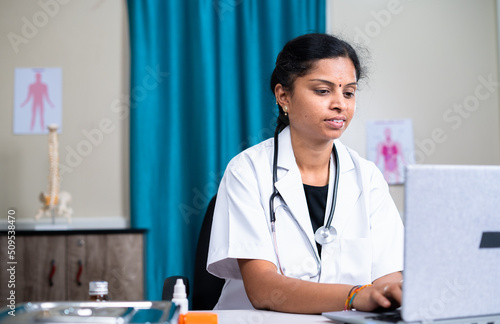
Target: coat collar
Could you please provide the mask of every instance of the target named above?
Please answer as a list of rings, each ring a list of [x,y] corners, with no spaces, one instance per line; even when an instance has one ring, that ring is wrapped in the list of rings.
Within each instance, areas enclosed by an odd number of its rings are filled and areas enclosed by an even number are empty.
[[[298,168],[293,152],[292,144],[291,143],[290,128],[286,127],[279,135],[278,165],[278,179],[280,179],[280,170],[291,171],[295,168],[298,173]],[[340,173],[346,173],[354,168],[354,164],[348,151],[346,147],[342,144],[340,140],[335,140],[335,144],[338,152],[340,167],[341,165]],[[300,171],[299,174],[300,177]]]

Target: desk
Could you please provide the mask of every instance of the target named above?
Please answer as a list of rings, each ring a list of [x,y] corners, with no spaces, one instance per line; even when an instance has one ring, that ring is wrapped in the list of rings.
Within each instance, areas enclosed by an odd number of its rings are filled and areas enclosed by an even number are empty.
[[[78,302],[52,302],[30,303],[18,305],[13,313],[12,308],[0,309],[0,322],[10,324],[40,323],[40,321],[46,323],[90,323],[94,322],[105,323],[119,323],[120,318],[124,323],[132,322],[137,323],[165,323],[173,314],[170,302],[162,301],[143,301],[129,302],[125,301],[97,302],[82,301]],[[296,324],[333,323],[321,315],[311,315],[293,314],[259,310],[213,310],[209,311],[191,311],[195,312],[206,312],[218,314],[218,324]],[[102,309],[103,307],[109,310],[96,312],[96,309]],[[95,322],[90,315],[97,316]],[[80,311],[86,311],[83,315]]]
[[[318,323],[331,323],[333,322],[320,315],[314,315],[292,314],[269,311],[253,310],[218,310],[216,311],[209,311],[218,315],[218,324],[282,324],[280,323],[287,324]]]

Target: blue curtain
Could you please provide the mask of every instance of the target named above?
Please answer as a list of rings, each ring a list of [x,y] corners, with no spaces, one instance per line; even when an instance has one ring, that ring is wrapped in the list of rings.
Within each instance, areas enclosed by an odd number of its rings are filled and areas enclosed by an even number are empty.
[[[131,56],[130,124],[131,227],[147,229],[145,273],[146,300],[160,300],[164,278],[180,274],[192,278],[197,239],[205,211],[209,201],[216,191],[226,165],[230,159],[244,149],[272,136],[275,125],[277,110],[268,84],[277,54],[285,43],[292,38],[304,33],[325,31],[325,0],[162,0],[128,0]]]

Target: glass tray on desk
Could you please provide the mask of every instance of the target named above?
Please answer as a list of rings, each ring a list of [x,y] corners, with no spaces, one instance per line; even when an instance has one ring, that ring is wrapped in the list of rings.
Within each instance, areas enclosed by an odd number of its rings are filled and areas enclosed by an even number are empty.
[[[14,312],[15,316],[9,315],[13,311],[9,308],[5,308],[0,311],[0,322],[8,324],[23,323],[57,324],[62,323],[137,323],[177,323],[178,313],[170,302],[162,301],[158,301],[152,302],[148,301],[128,302],[54,302],[24,303],[17,307]]]

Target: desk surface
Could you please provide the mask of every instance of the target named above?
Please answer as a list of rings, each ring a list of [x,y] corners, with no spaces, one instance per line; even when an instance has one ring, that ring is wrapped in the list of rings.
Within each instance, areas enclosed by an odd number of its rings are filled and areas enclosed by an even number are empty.
[[[40,302],[18,304],[13,313],[11,307],[0,308],[0,322],[4,323],[39,323],[40,317],[47,323],[59,323],[92,322],[87,315],[82,315],[78,312],[82,310],[96,310],[96,308],[107,308],[107,311],[91,314],[94,316],[100,316],[102,323],[104,318],[108,319],[113,319],[117,316],[123,319],[124,312],[128,314],[127,308],[131,307],[138,311],[153,310],[153,312],[138,313],[134,315],[132,322],[137,323],[149,322],[150,320],[155,323],[159,320],[162,324],[167,319],[170,313],[170,303],[162,301],[152,302],[147,301],[127,302],[108,302],[104,303],[98,302],[81,301],[79,302]],[[217,314],[219,324],[302,324],[329,323],[333,322],[320,315],[313,315],[293,314],[259,310],[210,310],[208,311],[191,311],[194,312],[207,312]],[[85,316],[85,320],[79,321],[82,317],[80,316]],[[10,312],[16,315],[13,317]],[[127,318],[127,323],[131,318]]]
[[[282,324],[323,323],[331,323],[333,322],[320,315],[311,315],[293,314],[256,310],[219,310],[215,311],[209,311],[218,314],[218,324],[248,324],[252,323],[271,324]]]

